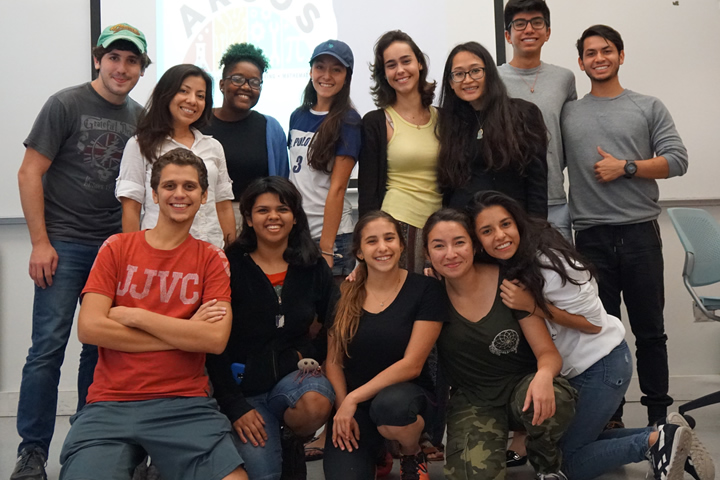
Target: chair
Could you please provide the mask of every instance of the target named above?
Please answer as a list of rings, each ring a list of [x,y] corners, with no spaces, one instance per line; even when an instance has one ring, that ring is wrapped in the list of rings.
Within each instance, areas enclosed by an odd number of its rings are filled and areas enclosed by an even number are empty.
[[[705,210],[692,208],[668,208],[668,214],[686,252],[685,261],[682,274],[684,283],[693,300],[693,307],[696,321],[720,321],[720,317],[716,312],[720,307],[720,297],[713,297],[701,296],[695,291],[695,287],[704,286],[720,282],[720,226],[714,218]],[[681,405],[678,410],[682,414],[690,410],[714,404],[720,403],[720,391],[718,391]]]

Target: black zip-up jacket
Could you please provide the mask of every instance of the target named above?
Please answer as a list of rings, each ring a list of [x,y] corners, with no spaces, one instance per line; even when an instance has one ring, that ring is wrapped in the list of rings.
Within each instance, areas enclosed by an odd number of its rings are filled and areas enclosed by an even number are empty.
[[[333,279],[332,273],[324,259],[319,258],[315,264],[307,267],[289,265],[282,290],[280,303],[274,289],[266,275],[247,253],[238,248],[227,251],[231,274],[233,324],[230,337],[224,354],[207,356],[207,369],[214,388],[214,395],[222,411],[233,422],[254,408],[244,398],[268,392],[284,376],[297,369],[299,354],[304,358],[315,358],[319,363],[323,361],[326,348],[316,348],[309,336],[309,328],[315,318],[321,323],[325,323],[334,313],[339,291]],[[233,363],[245,363],[245,374],[241,384],[237,385],[230,370]],[[284,326],[280,328],[276,326],[276,315],[284,315]]]

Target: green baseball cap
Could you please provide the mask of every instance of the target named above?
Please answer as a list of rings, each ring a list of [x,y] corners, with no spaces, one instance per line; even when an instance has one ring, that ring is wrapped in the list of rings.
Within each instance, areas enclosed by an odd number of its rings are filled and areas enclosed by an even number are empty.
[[[97,46],[101,46],[107,48],[109,45],[118,40],[127,40],[137,46],[141,54],[146,53],[147,49],[147,43],[144,34],[134,27],[125,23],[119,23],[105,28],[99,37],[97,42]]]

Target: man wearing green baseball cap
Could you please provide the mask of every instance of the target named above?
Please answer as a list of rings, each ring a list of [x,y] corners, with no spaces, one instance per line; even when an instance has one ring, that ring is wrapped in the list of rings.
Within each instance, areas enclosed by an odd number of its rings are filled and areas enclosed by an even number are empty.
[[[41,110],[25,142],[26,150],[18,175],[20,197],[32,244],[29,273],[36,286],[32,322],[32,342],[22,374],[16,427],[22,440],[18,448],[18,460],[10,480],[46,480],[45,465],[54,429],[60,371],[78,300],[99,248],[107,237],[121,231],[121,206],[114,196],[114,187],[124,146],[135,131],[136,121],[143,107],[127,96],[150,63],[145,37],[138,29],[126,24],[117,24],[104,29],[92,51],[97,77],[90,82],[62,90],[50,97]],[[78,410],[84,405],[88,387],[92,382],[97,355],[96,346],[83,345],[78,376]]]

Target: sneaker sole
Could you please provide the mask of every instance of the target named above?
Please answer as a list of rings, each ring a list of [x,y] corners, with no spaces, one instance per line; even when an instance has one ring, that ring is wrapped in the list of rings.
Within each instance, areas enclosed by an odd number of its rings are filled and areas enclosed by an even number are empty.
[[[685,463],[689,454],[692,441],[692,430],[688,427],[679,427],[676,432],[673,443],[673,449],[670,456],[667,474],[663,480],[683,480],[685,471],[684,470]]]
[[[690,428],[692,438],[689,455],[692,459],[692,463],[700,480],[714,480],[715,474],[715,467],[712,459],[708,451],[699,439],[686,420],[679,412],[672,412],[667,415],[667,422],[671,424],[682,426]]]

